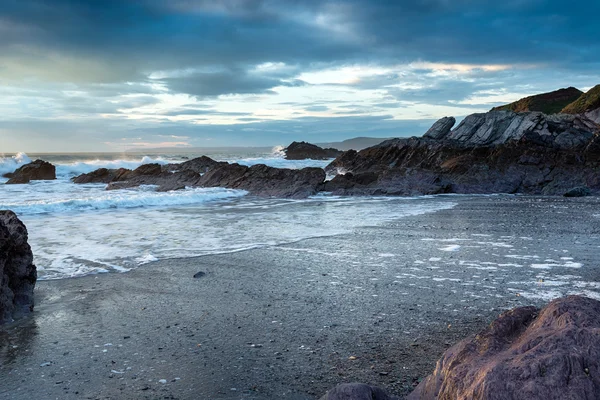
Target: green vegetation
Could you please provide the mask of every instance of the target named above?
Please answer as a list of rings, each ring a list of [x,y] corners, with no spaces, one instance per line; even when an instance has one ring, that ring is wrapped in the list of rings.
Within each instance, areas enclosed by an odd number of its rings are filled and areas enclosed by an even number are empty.
[[[569,114],[579,114],[584,113],[588,111],[600,108],[600,85],[596,85],[586,93],[582,94],[579,98],[563,108],[561,112]]]
[[[530,96],[509,104],[493,108],[492,111],[503,110],[508,110],[519,113],[519,112],[538,111],[547,114],[552,114],[559,113],[564,108],[580,98],[583,94],[583,92],[573,87],[558,89],[557,91]]]

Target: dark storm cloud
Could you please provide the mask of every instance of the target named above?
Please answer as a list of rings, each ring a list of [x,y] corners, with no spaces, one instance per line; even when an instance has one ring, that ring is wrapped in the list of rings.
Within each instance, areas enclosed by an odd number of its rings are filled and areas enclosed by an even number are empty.
[[[59,80],[61,60],[68,60],[73,69],[62,79],[102,82],[142,81],[152,71],[216,66],[232,71],[246,70],[263,62],[281,62],[307,69],[315,66],[359,62],[396,63],[422,59],[430,61],[472,63],[548,63],[581,70],[596,68],[598,63],[600,25],[591,16],[600,13],[600,2],[566,4],[562,1],[514,0],[499,2],[464,0],[377,1],[371,0],[326,1],[260,0],[195,1],[191,0],[161,1],[71,0],[4,0],[0,6],[0,48],[7,59],[59,69],[49,77]],[[218,75],[213,83],[197,76],[186,89],[182,77],[165,81],[171,90],[203,96],[231,93],[263,93],[282,82],[272,77],[250,78],[242,73],[240,77],[228,80]]]

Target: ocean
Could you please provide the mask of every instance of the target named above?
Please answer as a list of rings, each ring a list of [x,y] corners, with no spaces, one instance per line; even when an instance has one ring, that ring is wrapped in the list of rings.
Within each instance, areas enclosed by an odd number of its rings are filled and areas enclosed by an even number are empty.
[[[346,234],[358,227],[380,225],[406,216],[422,214],[453,207],[455,203],[432,196],[413,197],[344,197],[321,194],[303,200],[260,198],[243,191],[221,188],[188,188],[178,191],[159,193],[151,186],[125,190],[106,191],[104,184],[73,184],[70,178],[100,168],[134,168],[147,163],[179,163],[203,154],[220,161],[235,162],[245,165],[263,164],[283,168],[325,167],[331,160],[285,160],[281,147],[226,150],[203,149],[197,153],[153,153],[5,154],[0,157],[0,176],[38,158],[51,162],[56,166],[57,179],[53,181],[37,181],[24,185],[3,185],[5,178],[0,178],[0,208],[13,210],[27,226],[39,280],[61,279],[108,272],[125,272],[153,261],[238,251],[265,246],[275,246],[315,237]]]

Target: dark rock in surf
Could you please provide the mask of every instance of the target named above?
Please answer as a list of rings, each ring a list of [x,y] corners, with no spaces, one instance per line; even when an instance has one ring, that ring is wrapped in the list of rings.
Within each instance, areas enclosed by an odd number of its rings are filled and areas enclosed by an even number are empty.
[[[10,179],[5,184],[21,184],[28,183],[32,180],[56,180],[56,169],[54,165],[48,162],[39,159],[20,167],[10,175]]]
[[[0,211],[0,323],[9,321],[33,310],[34,304],[34,289],[37,277],[36,267],[33,263],[33,255],[28,240],[28,234],[25,226],[12,211]]]
[[[248,167],[237,164],[227,164],[210,170],[198,180],[198,185],[205,187],[224,187],[234,189],[246,190],[255,195],[268,197],[304,198],[314,194],[319,190],[325,179],[325,171],[320,168],[306,168],[297,170],[276,168],[260,164]]]
[[[571,189],[564,194],[563,197],[583,197],[591,195],[591,190],[587,187],[578,187]]]
[[[500,400],[509,399],[545,400],[550,399],[600,399],[600,308],[600,301],[580,296],[568,296],[553,301],[541,310],[531,307],[520,307],[504,313],[487,328],[475,336],[464,340],[447,350],[438,362],[434,371],[408,396],[408,400],[461,399]]]
[[[331,148],[322,148],[313,144],[305,142],[292,142],[284,151],[286,155],[285,158],[289,160],[300,160],[304,159],[323,160],[332,159],[337,157],[342,154],[342,151]]]
[[[381,388],[360,383],[348,383],[344,384],[341,384],[332,389],[319,399],[321,400],[399,400],[398,397],[389,395]]]
[[[201,271],[197,272],[197,273],[193,275],[193,278],[200,278],[205,276],[206,274],[205,272]]]

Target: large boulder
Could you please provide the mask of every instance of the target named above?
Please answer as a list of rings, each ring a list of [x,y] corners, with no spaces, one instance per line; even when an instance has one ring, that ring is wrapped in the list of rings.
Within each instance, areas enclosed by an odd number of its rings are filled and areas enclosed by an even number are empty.
[[[89,173],[84,173],[70,179],[75,183],[79,184],[96,183],[107,183],[120,180],[124,176],[125,176],[132,171],[125,168],[114,169],[100,168],[96,170]]]
[[[477,335],[464,340],[447,350],[438,362],[434,371],[409,395],[408,400],[439,400],[462,399],[497,400],[600,399],[600,301],[580,296],[567,296],[553,301],[541,310],[534,307],[520,307],[504,313],[488,327]]]
[[[342,151],[332,148],[322,148],[313,144],[305,142],[292,142],[284,151],[286,155],[285,158],[289,160],[300,160],[304,159],[325,160],[335,158],[342,154]]]
[[[28,241],[28,234],[25,226],[12,211],[0,211],[0,323],[10,321],[14,318],[33,310],[34,302],[33,292],[37,277],[36,267],[33,263],[33,255]]]
[[[54,165],[48,162],[39,159],[20,167],[13,173],[5,175],[10,178],[5,184],[21,184],[28,183],[32,180],[52,180],[56,179],[56,169]]]
[[[192,171],[198,174],[205,174],[208,170],[217,166],[227,164],[226,162],[219,162],[212,159],[206,156],[202,156],[177,164],[168,164],[163,167],[163,171],[173,172],[180,171]]]
[[[360,383],[347,383],[345,384],[341,384],[326,393],[320,400],[399,400],[398,397],[389,395],[381,388]]]

